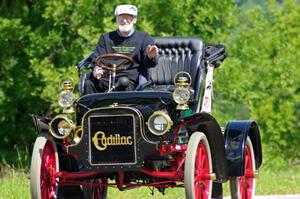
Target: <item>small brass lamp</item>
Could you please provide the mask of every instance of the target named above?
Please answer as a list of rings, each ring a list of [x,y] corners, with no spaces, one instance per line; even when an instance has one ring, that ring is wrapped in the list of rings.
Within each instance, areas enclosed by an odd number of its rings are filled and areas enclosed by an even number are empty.
[[[74,101],[75,103],[75,96],[73,92],[73,86],[71,81],[67,80],[62,82],[62,91],[60,92],[59,99],[59,105],[63,108],[63,113],[72,113],[74,112],[73,105]]]
[[[190,95],[189,88],[191,84],[191,76],[186,72],[180,72],[176,74],[174,80],[174,84],[176,85],[176,89],[173,92],[173,98],[177,105],[176,109],[179,110],[185,110],[189,109],[188,105],[187,103],[190,98]]]

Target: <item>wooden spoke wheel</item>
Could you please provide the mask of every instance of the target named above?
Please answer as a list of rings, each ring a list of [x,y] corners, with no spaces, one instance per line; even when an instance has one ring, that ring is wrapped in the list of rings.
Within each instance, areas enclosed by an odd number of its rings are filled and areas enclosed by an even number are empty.
[[[230,178],[230,185],[231,195],[232,199],[252,199],[254,198],[255,190],[255,159],[253,147],[252,143],[249,137],[247,137],[245,148],[244,157],[244,174],[243,176],[233,177]]]
[[[53,139],[50,135],[44,134],[40,134],[37,138],[35,142],[32,156],[31,165],[31,172],[30,170],[31,177],[30,181],[31,197],[38,199],[54,199],[58,197],[58,178],[55,177],[55,173],[59,171],[59,163],[56,145]]]
[[[186,154],[186,158],[184,172],[184,178],[185,190],[186,198],[193,199],[207,199],[211,198],[212,190],[212,180],[211,176],[213,171],[212,166],[212,161],[210,147],[207,138],[204,133],[196,132],[192,134],[189,140]]]

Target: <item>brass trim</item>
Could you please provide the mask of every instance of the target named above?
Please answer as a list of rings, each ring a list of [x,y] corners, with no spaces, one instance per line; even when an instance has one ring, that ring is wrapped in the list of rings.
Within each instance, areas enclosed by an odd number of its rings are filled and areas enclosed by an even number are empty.
[[[171,128],[173,124],[173,122],[168,114],[169,113],[167,113],[163,111],[155,111],[148,119],[147,124],[148,128],[152,134],[156,135],[157,136],[161,136],[167,133]],[[151,122],[150,121],[155,117],[157,116],[162,116],[166,119],[167,123],[167,127],[164,131],[160,132],[159,132],[151,126]]]
[[[175,75],[173,81],[174,85],[184,86],[185,87],[189,87],[191,85],[192,81],[191,75],[188,73],[184,71],[181,71],[176,74]],[[181,80],[180,80],[177,82],[176,83],[177,76],[182,75],[184,74],[188,76],[186,77],[190,78],[185,80],[187,81]]]
[[[52,136],[58,139],[64,139],[70,135],[70,134],[76,127],[73,122],[68,116],[69,115],[61,114],[59,115],[58,115],[51,120],[49,124],[49,131]],[[54,131],[53,132],[52,125],[54,121],[59,120],[57,119],[64,120],[69,124],[70,128],[71,127],[69,131],[63,136],[58,136]],[[56,127],[57,129],[57,126]]]
[[[79,144],[82,139],[83,133],[81,126],[79,127],[75,130],[74,135],[73,141],[76,143],[71,146],[75,146]],[[81,136],[79,136],[79,132],[81,132]]]
[[[73,137],[72,139],[73,143],[67,145],[67,147],[72,147],[76,146],[81,142],[83,135],[83,132],[81,126],[79,126],[75,128],[75,132],[73,133]],[[78,136],[79,132],[80,132],[82,133],[81,136],[82,137]],[[77,140],[79,141],[74,141]]]

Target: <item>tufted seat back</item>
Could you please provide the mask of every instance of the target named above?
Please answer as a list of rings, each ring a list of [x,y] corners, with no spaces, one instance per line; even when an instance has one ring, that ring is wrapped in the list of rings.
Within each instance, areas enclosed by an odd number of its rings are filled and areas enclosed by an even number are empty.
[[[149,78],[153,83],[155,85],[172,85],[175,74],[180,71],[184,71],[190,74],[192,78],[192,87],[196,90],[197,85],[195,85],[195,81],[199,75],[200,71],[200,67],[203,61],[204,49],[204,45],[201,39],[197,38],[189,37],[154,37],[155,43],[159,49],[159,53],[158,64],[155,68],[150,68],[148,72]]]

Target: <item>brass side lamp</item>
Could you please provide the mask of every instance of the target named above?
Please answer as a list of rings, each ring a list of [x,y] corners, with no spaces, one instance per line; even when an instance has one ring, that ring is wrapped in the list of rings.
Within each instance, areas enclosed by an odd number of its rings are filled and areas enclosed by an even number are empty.
[[[73,105],[75,101],[75,96],[73,92],[73,88],[74,88],[71,81],[67,80],[62,82],[62,90],[59,95],[59,100],[58,102],[61,107],[64,108],[63,111],[63,113],[72,113],[74,112]]]
[[[177,105],[176,109],[179,110],[185,110],[189,109],[188,105],[187,103],[190,98],[190,95],[189,88],[191,84],[191,76],[186,72],[179,72],[175,75],[174,80],[174,84],[176,85],[176,89],[173,92],[173,98]]]

